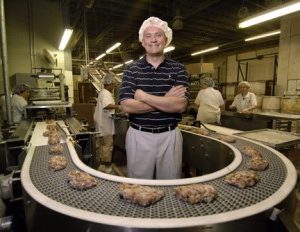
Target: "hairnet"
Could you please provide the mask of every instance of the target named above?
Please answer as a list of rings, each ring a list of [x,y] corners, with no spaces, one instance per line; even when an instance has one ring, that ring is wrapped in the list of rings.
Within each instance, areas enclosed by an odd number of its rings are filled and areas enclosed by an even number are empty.
[[[26,91],[30,91],[30,87],[28,85],[24,84],[18,84],[20,85],[16,85],[13,92],[15,93],[13,94],[18,94],[23,92]]]
[[[114,78],[113,74],[108,73],[106,74],[105,75],[103,80],[103,84],[105,85],[109,85],[113,83],[114,82]]]
[[[200,86],[203,86],[214,87],[214,82],[212,78],[208,77],[204,77],[200,79]]]
[[[166,38],[167,36],[167,41],[165,47],[166,47],[171,43],[172,39],[172,30],[168,27],[168,23],[156,17],[150,17],[144,21],[140,28],[139,33],[139,41],[142,42],[143,38],[144,31],[147,27],[152,26],[158,27],[159,28],[164,31]]]
[[[249,82],[245,81],[241,81],[238,85],[239,88],[241,85],[244,85],[248,87],[249,89],[250,87],[250,86]]]

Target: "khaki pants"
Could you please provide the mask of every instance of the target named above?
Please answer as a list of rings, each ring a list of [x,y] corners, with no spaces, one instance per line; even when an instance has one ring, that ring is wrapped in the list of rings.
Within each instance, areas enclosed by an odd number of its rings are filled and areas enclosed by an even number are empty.
[[[128,177],[134,178],[153,179],[155,170],[156,179],[176,179],[181,177],[182,153],[182,149],[183,139],[180,130],[177,128],[171,131],[156,134],[140,131],[129,127],[126,136],[126,149],[127,159]]]
[[[97,154],[100,160],[100,164],[105,163],[111,163],[112,161],[113,143],[113,135],[109,135],[105,136],[99,137],[98,136],[96,146]]]

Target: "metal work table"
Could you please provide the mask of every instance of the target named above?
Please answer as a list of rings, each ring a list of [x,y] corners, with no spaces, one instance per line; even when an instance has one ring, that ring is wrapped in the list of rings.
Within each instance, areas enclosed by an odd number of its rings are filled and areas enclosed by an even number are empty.
[[[289,121],[299,121],[300,119],[300,115],[284,114],[285,113],[273,112],[255,112],[251,114],[246,114],[228,111],[222,111],[221,114],[221,122],[222,126],[239,130],[247,131],[251,130],[255,130],[267,128],[272,129],[276,129],[276,125],[275,125],[274,121],[280,120]]]

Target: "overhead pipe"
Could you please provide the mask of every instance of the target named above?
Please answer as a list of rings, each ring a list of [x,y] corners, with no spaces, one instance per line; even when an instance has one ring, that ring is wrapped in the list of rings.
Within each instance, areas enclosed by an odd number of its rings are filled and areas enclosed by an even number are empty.
[[[12,119],[11,108],[10,89],[10,85],[8,75],[8,62],[7,49],[6,32],[5,19],[4,0],[0,0],[0,7],[1,27],[1,54],[3,66],[2,73],[3,71],[3,80],[5,93],[6,111],[6,115],[8,120],[8,124],[12,126]]]

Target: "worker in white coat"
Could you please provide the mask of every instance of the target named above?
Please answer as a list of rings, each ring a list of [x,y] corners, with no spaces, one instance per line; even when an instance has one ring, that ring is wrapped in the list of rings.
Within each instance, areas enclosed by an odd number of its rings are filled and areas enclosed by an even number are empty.
[[[27,105],[28,105],[28,101],[30,94],[30,88],[29,86],[24,84],[21,84],[16,86],[13,92],[14,93],[11,99],[12,115],[14,124],[15,123],[20,123],[21,120],[24,119],[25,110]]]
[[[114,120],[111,116],[116,112],[114,111],[119,109],[119,105],[116,105],[112,94],[115,86],[114,78],[112,74],[105,74],[103,81],[104,88],[98,93],[97,103],[96,108],[94,114],[94,118],[96,130],[100,134],[97,138],[97,152],[100,157],[100,165],[98,168],[98,170],[103,172],[110,173],[113,171],[111,166],[112,162],[113,142],[113,136],[115,133],[115,129]]]
[[[202,77],[200,80],[200,86],[201,88],[195,100],[195,104],[198,105],[197,121],[200,121],[204,123],[219,124],[220,124],[221,111],[221,107],[225,106],[224,105],[224,101],[223,98],[221,94],[218,90],[214,89],[214,81],[209,77]]]
[[[238,88],[239,94],[236,95],[233,102],[229,107],[229,108],[241,113],[251,113],[257,106],[257,102],[255,94],[251,92],[249,92],[250,86],[249,82],[245,81],[241,81],[238,85]]]

